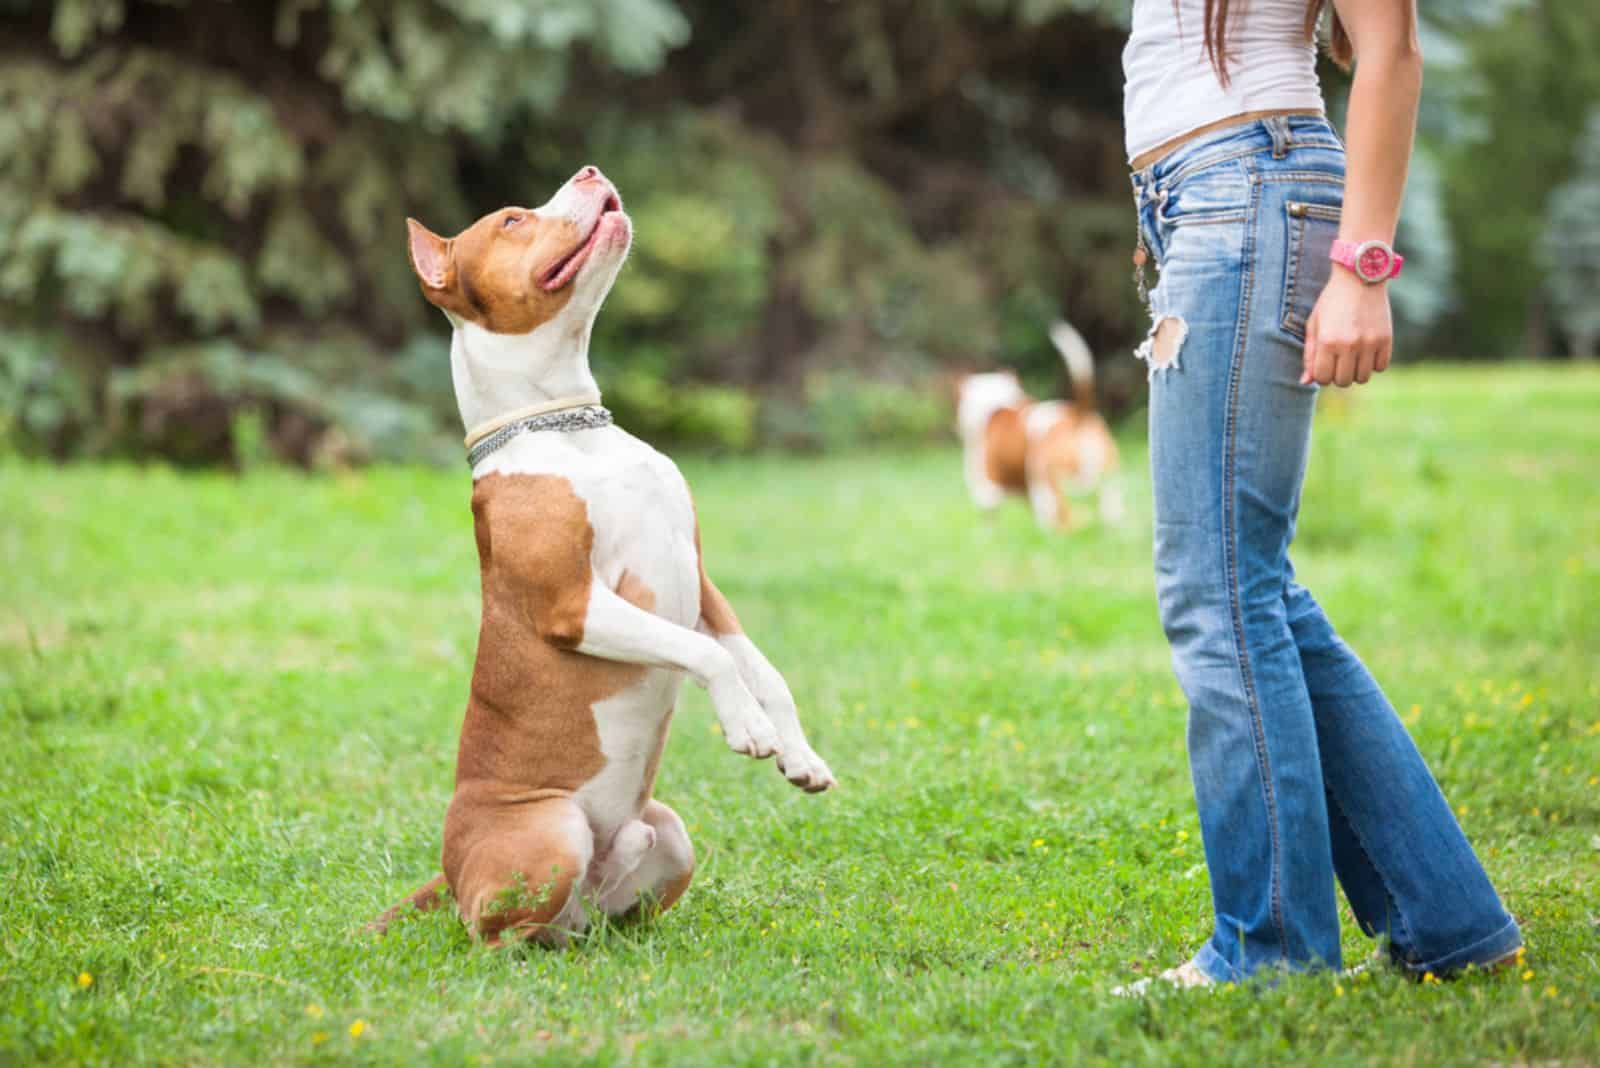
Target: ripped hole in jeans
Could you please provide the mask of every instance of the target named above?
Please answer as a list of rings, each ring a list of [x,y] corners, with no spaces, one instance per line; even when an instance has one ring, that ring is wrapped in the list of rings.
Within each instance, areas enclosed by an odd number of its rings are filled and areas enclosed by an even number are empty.
[[[1163,372],[1179,366],[1179,355],[1188,333],[1188,326],[1182,318],[1174,315],[1166,315],[1157,320],[1135,353],[1136,357],[1146,362],[1149,369],[1148,377],[1153,378],[1157,372]]]

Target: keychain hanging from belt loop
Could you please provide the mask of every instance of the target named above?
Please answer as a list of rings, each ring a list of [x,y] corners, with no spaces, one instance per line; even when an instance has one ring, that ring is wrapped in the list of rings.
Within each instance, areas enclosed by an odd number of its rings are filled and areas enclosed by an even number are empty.
[[[1145,266],[1148,260],[1148,252],[1144,243],[1142,231],[1138,234],[1136,247],[1132,254],[1133,274],[1133,282],[1141,303],[1148,306],[1148,289],[1145,271]]]
[[[1156,202],[1156,215],[1159,220],[1162,206],[1168,201],[1168,191],[1164,188],[1152,191],[1141,185],[1136,212],[1136,245],[1132,257],[1134,283],[1141,305],[1149,308],[1149,290],[1145,268],[1150,259],[1150,252],[1145,240],[1141,217],[1144,200],[1148,197]]]
[[[1133,280],[1141,305],[1148,307],[1149,303],[1147,278],[1145,268],[1150,256],[1145,241],[1141,222],[1136,215],[1136,246],[1132,254]]]

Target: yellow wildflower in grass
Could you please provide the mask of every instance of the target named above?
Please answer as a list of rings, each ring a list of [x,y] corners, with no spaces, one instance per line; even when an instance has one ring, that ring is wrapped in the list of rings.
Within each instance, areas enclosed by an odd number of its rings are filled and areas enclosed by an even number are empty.
[[[1437,984],[1441,981],[1430,971],[1424,973],[1423,979],[1423,983],[1428,984]]]
[[[1523,972],[1521,977],[1524,982],[1531,981],[1535,974],[1533,970],[1529,969]]]
[[[1044,840],[1036,838],[1031,843],[1032,848],[1037,849],[1043,847],[1045,844]]]
[[[324,1015],[324,1011],[321,1006],[314,1004],[307,1004],[304,1011],[307,1015],[313,1018],[320,1018]]]
[[[1600,776],[1591,776],[1588,781],[1588,785],[1593,786],[1600,785]]]
[[[1547,985],[1544,991],[1544,996],[1548,998],[1553,998],[1557,996],[1558,992],[1557,988],[1553,985]]]
[[[1186,841],[1189,837],[1189,833],[1185,830],[1181,830],[1177,832],[1177,838],[1181,841]]]
[[[348,1030],[351,1038],[358,1038],[364,1033],[367,1028],[366,1022],[361,1019],[356,1019],[350,1026]]]
[[[80,973],[76,979],[77,985],[81,988],[87,988],[93,984],[94,980],[92,975],[86,971]]]
[[[314,1031],[311,1036],[312,1045],[318,1045],[327,1041],[330,1036],[328,1031]]]
[[[1340,984],[1335,984],[1334,991],[1336,997],[1344,997],[1344,989]]]

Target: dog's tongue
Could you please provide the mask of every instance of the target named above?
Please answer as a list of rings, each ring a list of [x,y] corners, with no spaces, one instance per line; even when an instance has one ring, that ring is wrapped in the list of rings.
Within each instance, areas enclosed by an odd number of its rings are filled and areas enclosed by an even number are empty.
[[[586,259],[599,228],[598,223],[589,236],[575,249],[551,268],[542,284],[543,288],[553,291],[562,288],[572,280]]]

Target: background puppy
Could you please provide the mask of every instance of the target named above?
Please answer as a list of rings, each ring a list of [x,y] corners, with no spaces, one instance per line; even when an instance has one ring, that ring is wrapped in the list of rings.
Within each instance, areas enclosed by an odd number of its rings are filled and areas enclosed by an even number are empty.
[[[1008,494],[1026,494],[1039,524],[1048,529],[1064,529],[1072,525],[1068,495],[1097,492],[1102,520],[1116,523],[1124,512],[1117,478],[1118,452],[1109,428],[1095,408],[1094,368],[1091,353],[1081,335],[1065,321],[1056,321],[1048,335],[1065,362],[1072,384],[1073,401],[1034,401],[1023,389],[1015,372],[1008,370],[963,376],[957,383],[957,424],[963,445],[965,478],[974,503],[982,509],[993,509]]]

